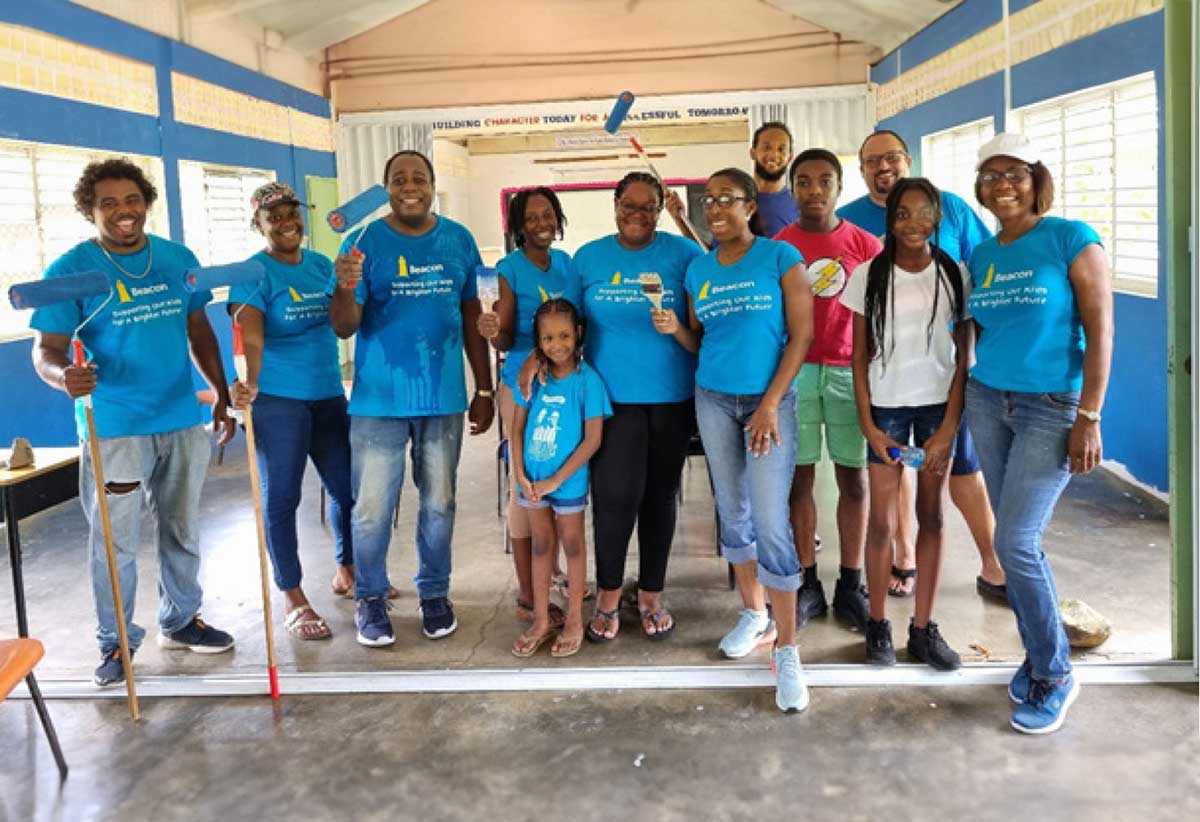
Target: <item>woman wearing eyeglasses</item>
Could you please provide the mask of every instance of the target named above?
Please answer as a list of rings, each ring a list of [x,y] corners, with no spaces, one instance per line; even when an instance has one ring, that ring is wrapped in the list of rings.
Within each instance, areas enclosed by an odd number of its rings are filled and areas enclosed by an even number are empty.
[[[585,633],[595,643],[614,639],[619,629],[618,612],[628,545],[636,524],[639,545],[638,606],[642,631],[648,639],[664,640],[676,626],[662,600],[668,557],[675,529],[677,489],[694,421],[693,393],[696,358],[681,342],[686,314],[682,283],[689,263],[702,252],[694,242],[655,230],[666,196],[657,178],[644,172],[629,173],[615,189],[616,234],[590,242],[577,251],[572,262],[583,292],[583,309],[587,325],[584,356],[607,385],[614,414],[604,422],[603,441],[590,466],[598,597],[595,614]],[[661,281],[661,311],[642,294],[642,274],[657,274]]]
[[[980,148],[975,194],[1000,223],[999,234],[976,247],[968,264],[974,285],[967,306],[979,329],[976,358],[966,390],[966,412],[996,517],[995,548],[1007,577],[1007,592],[1027,656],[1008,688],[1015,707],[1010,724],[1019,732],[1039,734],[1058,730],[1080,687],[1071,672],[1068,640],[1061,621],[1053,576],[1042,546],[1042,534],[1071,475],[1092,471],[1103,457],[1099,417],[1110,372],[1113,314],[1109,267],[1097,233],[1085,223],[1046,215],[1053,202],[1053,180],[1034,147],[1024,135],[1001,133]]]
[[[731,167],[709,177],[702,200],[707,221],[719,246],[689,266],[685,284],[689,300],[689,326],[682,340],[700,355],[695,385],[697,418],[713,477],[723,553],[733,565],[743,606],[736,624],[719,643],[725,657],[742,658],[760,646],[775,642],[773,661],[777,674],[776,705],[785,712],[801,711],[809,704],[795,641],[797,591],[802,577],[789,518],[789,495],[796,451],[795,380],[813,337],[813,299],[801,253],[792,245],[754,236],[750,227],[757,191],[752,177]],[[775,614],[773,622],[766,608],[768,598]]]

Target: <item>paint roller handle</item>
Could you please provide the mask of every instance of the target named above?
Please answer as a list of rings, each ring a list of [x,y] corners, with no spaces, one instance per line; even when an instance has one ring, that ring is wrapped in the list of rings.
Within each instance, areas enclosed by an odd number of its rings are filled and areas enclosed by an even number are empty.
[[[63,369],[63,387],[67,394],[73,398],[82,398],[86,407],[92,407],[92,394],[95,389],[97,380],[96,371],[88,362],[83,342],[76,337],[72,342],[72,363]]]
[[[234,322],[232,326],[232,337],[233,359],[237,377],[230,390],[230,397],[234,408],[235,417],[240,424],[244,423],[242,410],[249,407],[254,401],[258,393],[258,385],[251,384],[248,378],[248,367],[245,353],[243,329],[242,324]]]
[[[362,272],[365,256],[363,252],[356,247],[352,247],[348,253],[339,254],[334,263],[335,274],[338,288],[353,290],[357,288],[358,284],[362,277]]]

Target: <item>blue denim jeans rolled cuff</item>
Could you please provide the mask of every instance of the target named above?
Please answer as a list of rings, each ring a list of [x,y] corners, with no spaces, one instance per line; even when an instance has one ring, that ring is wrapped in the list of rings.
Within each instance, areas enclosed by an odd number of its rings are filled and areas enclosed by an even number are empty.
[[[351,518],[353,504],[347,402],[343,395],[312,401],[259,394],[254,403],[255,441],[264,509],[264,525],[277,588],[283,592],[300,587],[302,579],[296,520],[307,461],[311,459],[328,494],[328,519],[334,539],[334,556],[338,565],[353,565]]]
[[[387,553],[392,534],[392,516],[399,501],[406,468],[406,449],[411,457],[414,483],[420,495],[415,540],[419,565],[414,580],[420,598],[444,597],[449,593],[451,570],[451,548],[456,508],[456,480],[463,435],[463,414],[402,418],[350,417],[351,479],[355,499],[351,520],[355,560],[355,598],[385,596],[390,583],[387,568]]]
[[[588,499],[586,495],[578,497],[559,499],[552,496],[544,497],[536,503],[525,498],[518,489],[517,498],[517,504],[523,508],[533,510],[552,509],[555,514],[563,515],[579,513],[585,510]]]
[[[871,406],[871,412],[874,423],[885,435],[902,445],[911,444],[921,448],[937,430],[944,420],[947,407],[946,403],[920,406],[888,407]],[[868,449],[868,462],[875,464],[885,464],[874,452],[873,449]]]
[[[996,521],[995,550],[1006,575],[1007,593],[1035,679],[1060,682],[1070,676],[1069,643],[1061,619],[1058,596],[1051,567],[1042,547],[1043,534],[1060,496],[1069,481],[1068,438],[1078,410],[1078,392],[1045,393],[1005,392],[971,379],[966,387],[966,417],[979,457]]]
[[[134,622],[137,582],[137,556],[143,516],[148,507],[156,516],[159,597],[158,624],[165,633],[184,628],[200,610],[203,593],[198,579],[200,566],[199,529],[200,497],[211,450],[208,437],[200,425],[161,434],[98,439],[106,485],[137,485],[129,492],[106,494],[126,627],[131,650],[138,649],[147,631]],[[81,444],[80,499],[89,526],[88,563],[97,618],[96,637],[103,655],[119,647],[114,599],[107,568],[106,553],[89,446],[85,442]]]
[[[796,590],[800,586],[801,572],[792,537],[788,501],[794,465],[796,441],[795,394],[790,390],[780,402],[777,418],[780,443],[774,444],[766,455],[757,458],[750,453],[745,427],[761,402],[761,396],[728,395],[696,387],[697,420],[713,480],[720,527],[720,541],[726,558],[735,563],[758,561],[758,579],[766,586],[778,590]]]

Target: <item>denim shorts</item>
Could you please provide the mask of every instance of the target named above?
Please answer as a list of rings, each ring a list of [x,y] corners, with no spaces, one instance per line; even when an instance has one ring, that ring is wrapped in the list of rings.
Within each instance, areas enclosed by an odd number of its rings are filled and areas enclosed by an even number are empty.
[[[553,497],[543,497],[540,501],[534,502],[527,500],[519,490],[517,500],[518,505],[526,509],[539,510],[550,508],[556,515],[565,515],[579,513],[585,510],[587,502],[587,495],[565,499],[557,499]]]
[[[981,466],[969,428],[966,424],[964,413],[960,423],[954,444],[954,450],[951,471],[951,476],[964,476],[974,474],[981,471]]]
[[[932,405],[888,408],[872,405],[871,412],[875,425],[886,435],[894,441],[903,445],[912,444],[918,447],[923,447],[925,443],[937,430],[944,420],[947,404],[941,403]],[[868,461],[874,464],[886,464],[869,448]]]

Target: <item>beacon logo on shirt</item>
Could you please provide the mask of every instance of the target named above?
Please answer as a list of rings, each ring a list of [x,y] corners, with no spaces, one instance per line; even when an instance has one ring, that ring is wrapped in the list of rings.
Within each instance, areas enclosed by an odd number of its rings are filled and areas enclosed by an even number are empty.
[[[833,298],[839,295],[845,287],[847,275],[840,258],[817,258],[806,268],[812,292],[815,297],[828,298]]]
[[[698,300],[707,300],[711,286],[711,281],[705,281],[702,286],[698,294]]]
[[[401,278],[405,278],[409,277],[409,269],[407,261],[404,256],[399,256],[397,262],[397,277]]]
[[[116,289],[119,302],[124,303],[134,302],[134,298],[162,293],[168,290],[167,284],[161,283],[144,287],[136,287],[130,288],[119,278],[116,282]]]

